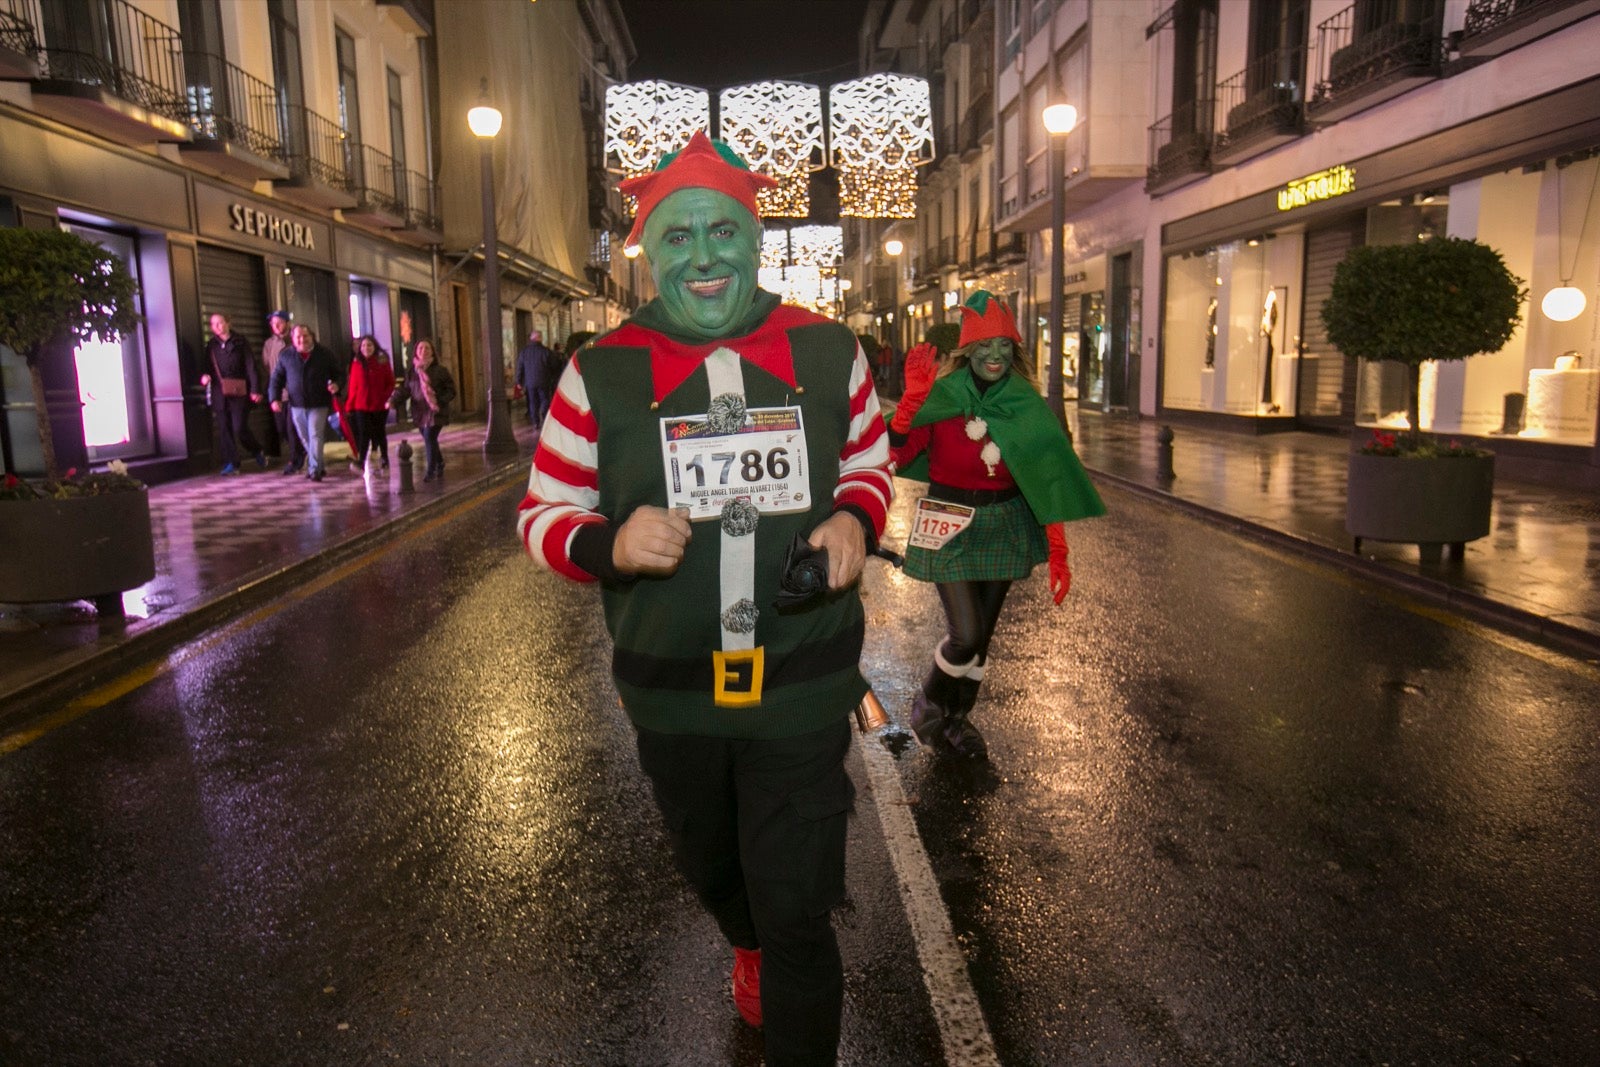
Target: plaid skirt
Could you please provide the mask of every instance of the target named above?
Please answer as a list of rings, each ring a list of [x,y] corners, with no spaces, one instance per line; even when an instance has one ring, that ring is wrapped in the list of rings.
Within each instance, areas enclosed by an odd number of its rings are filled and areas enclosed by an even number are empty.
[[[1020,495],[1002,503],[978,506],[972,523],[939,550],[933,550],[911,546],[905,552],[904,572],[913,578],[934,582],[989,580],[1017,580],[1027,577],[1035,565],[1048,561],[1048,544],[1043,526],[1039,525],[1025,499]]]

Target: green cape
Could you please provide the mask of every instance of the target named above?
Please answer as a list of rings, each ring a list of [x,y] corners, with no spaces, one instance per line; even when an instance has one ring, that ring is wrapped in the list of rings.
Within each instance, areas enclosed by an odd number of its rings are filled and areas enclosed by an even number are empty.
[[[1026,380],[1013,372],[980,394],[970,370],[963,370],[938,379],[911,423],[914,428],[953,418],[982,417],[1018,487],[1041,525],[1105,515],[1106,508],[1049,405]],[[916,480],[929,481],[926,451],[899,474]]]

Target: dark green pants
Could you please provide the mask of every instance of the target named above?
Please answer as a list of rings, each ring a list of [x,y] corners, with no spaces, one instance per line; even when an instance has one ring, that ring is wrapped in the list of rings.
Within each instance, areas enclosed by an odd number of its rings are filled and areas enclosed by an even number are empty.
[[[830,1065],[836,1062],[843,994],[842,965],[829,911],[843,899],[846,823],[855,792],[842,764],[851,740],[847,716],[812,734],[777,740],[743,740],[666,734],[638,729],[640,763],[651,780],[681,870],[732,945],[762,949],[761,993],[767,1064],[771,1067]]]

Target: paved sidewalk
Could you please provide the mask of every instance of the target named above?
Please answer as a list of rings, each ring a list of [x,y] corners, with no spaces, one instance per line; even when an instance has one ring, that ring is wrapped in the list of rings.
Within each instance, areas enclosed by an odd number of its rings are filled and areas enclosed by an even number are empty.
[[[1086,466],[1097,476],[1293,549],[1316,556],[1385,585],[1394,586],[1524,636],[1540,638],[1588,659],[1600,658],[1600,493],[1535,485],[1497,476],[1491,534],[1467,545],[1464,560],[1423,564],[1415,545],[1365,541],[1358,557],[1343,524],[1348,440],[1345,436],[1295,432],[1251,436],[1173,424],[1173,480],[1165,485],[1159,475],[1159,419],[1131,420],[1073,413],[1075,445]]]
[[[329,480],[315,485],[300,477],[282,478],[279,465],[235,477],[203,476],[151,489],[158,577],[124,596],[127,620],[101,621],[86,604],[0,606],[0,720],[45,709],[301,583],[427,515],[489,488],[524,479],[535,440],[531,427],[516,419],[519,455],[488,460],[482,453],[483,424],[461,423],[445,431],[446,478],[401,495],[397,461],[388,473],[351,473],[343,445],[329,445]],[[1414,546],[1367,542],[1358,558],[1343,527],[1346,439],[1302,432],[1254,436],[1175,426],[1174,481],[1164,485],[1159,476],[1159,421],[1115,419],[1073,412],[1075,442],[1084,462],[1097,477],[1295,551],[1312,555],[1367,578],[1587,658],[1600,660],[1600,495],[1497,480],[1494,526],[1489,537],[1469,543],[1464,561],[1422,565]],[[420,438],[412,432],[394,435],[392,450],[404,439],[420,452]]]
[[[484,424],[467,422],[446,427],[441,436],[446,476],[424,484],[421,436],[413,430],[390,434],[391,469],[360,473],[350,470],[348,446],[339,441],[327,444],[327,480],[315,484],[300,474],[284,478],[280,460],[261,471],[248,460],[239,476],[204,475],[153,487],[150,491],[156,567],[154,580],[124,594],[125,620],[100,620],[88,604],[0,605],[0,723],[11,715],[44,710],[257,604],[288,591],[416,521],[494,486],[525,479],[536,436],[525,419],[512,419],[519,452],[489,460],[482,452]],[[402,493],[397,452],[402,441],[414,449],[414,492]]]

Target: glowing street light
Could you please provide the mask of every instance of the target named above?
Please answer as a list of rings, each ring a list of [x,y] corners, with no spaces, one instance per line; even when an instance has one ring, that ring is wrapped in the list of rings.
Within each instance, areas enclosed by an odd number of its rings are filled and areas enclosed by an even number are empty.
[[[485,372],[487,389],[486,430],[483,448],[488,453],[513,452],[517,446],[511,427],[503,374],[504,367],[499,287],[498,243],[493,174],[494,140],[502,126],[502,113],[488,102],[488,78],[483,78],[479,105],[470,109],[467,117],[470,130],[480,139],[481,189],[485,266],[484,281],[486,308]]]
[[[1050,136],[1051,206],[1052,233],[1051,267],[1050,336],[1051,344],[1047,367],[1046,397],[1051,408],[1065,426],[1066,422],[1062,376],[1064,361],[1064,251],[1065,213],[1064,193],[1065,139],[1077,124],[1078,110],[1070,104],[1056,103],[1043,108],[1041,119]]]

